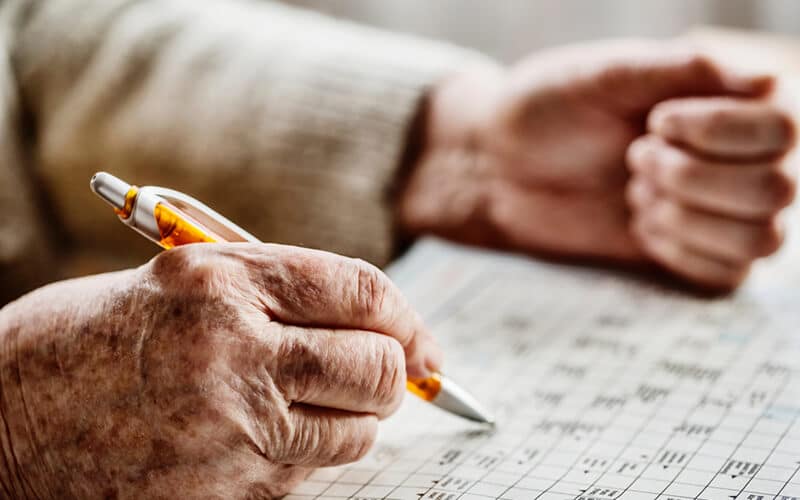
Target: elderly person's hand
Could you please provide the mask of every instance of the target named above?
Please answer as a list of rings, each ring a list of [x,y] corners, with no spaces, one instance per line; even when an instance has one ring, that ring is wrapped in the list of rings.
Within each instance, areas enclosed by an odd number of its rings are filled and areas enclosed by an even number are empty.
[[[386,276],[368,263],[318,251],[262,244],[202,244],[166,251],[140,269],[53,284],[30,294],[0,311],[0,413],[2,456],[0,482],[3,498],[268,498],[284,494],[313,468],[355,461],[369,449],[375,437],[377,421],[395,411],[404,395],[406,375],[423,376],[440,363],[440,353],[414,312]]]
[[[772,101],[772,78],[738,73],[697,52],[671,43],[626,41],[561,49],[540,53],[509,69],[483,68],[447,80],[432,93],[419,138],[422,144],[398,203],[400,226],[413,235],[428,231],[466,242],[558,255],[630,261],[654,261],[694,283],[711,288],[729,289],[742,282],[753,260],[777,250],[783,233],[775,217],[793,198],[795,182],[785,155],[794,144],[794,126],[787,112]]]

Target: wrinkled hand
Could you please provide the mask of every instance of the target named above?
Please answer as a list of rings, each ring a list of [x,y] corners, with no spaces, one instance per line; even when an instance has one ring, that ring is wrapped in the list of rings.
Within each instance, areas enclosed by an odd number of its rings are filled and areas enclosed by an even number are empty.
[[[425,115],[422,148],[398,203],[400,225],[413,236],[427,231],[465,242],[566,256],[597,258],[629,262],[654,261],[689,280],[706,287],[729,289],[744,279],[752,260],[777,250],[783,234],[775,216],[792,200],[795,184],[786,154],[794,143],[794,126],[786,110],[773,101],[771,77],[737,73],[692,50],[669,43],[625,41],[559,49],[538,54],[509,69],[483,68],[449,79],[433,92]]]
[[[314,467],[348,463],[361,457],[374,441],[377,421],[395,411],[404,395],[406,374],[423,377],[440,363],[440,354],[414,312],[385,275],[367,263],[326,253],[275,245],[202,245],[169,250],[138,270],[60,283],[41,289],[0,311],[0,374],[2,385],[2,417],[0,479],[4,498],[271,498],[285,493]]]

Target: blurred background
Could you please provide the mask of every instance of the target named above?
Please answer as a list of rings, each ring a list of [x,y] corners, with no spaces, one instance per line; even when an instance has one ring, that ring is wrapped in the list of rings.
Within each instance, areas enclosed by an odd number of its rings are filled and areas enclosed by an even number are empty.
[[[662,37],[679,35],[697,26],[708,25],[800,35],[800,0],[493,0],[287,0],[292,4],[311,8],[333,15],[388,29],[448,40],[460,45],[476,48],[508,63],[535,49],[582,40],[624,36],[649,36]]]

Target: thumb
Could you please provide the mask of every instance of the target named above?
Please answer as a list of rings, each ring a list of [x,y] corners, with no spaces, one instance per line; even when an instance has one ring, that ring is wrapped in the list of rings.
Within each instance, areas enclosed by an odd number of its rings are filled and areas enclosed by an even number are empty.
[[[768,94],[774,86],[775,78],[766,72],[742,69],[697,47],[681,42],[645,41],[627,42],[612,42],[605,47],[608,58],[598,69],[597,80],[602,92],[617,96],[612,100],[631,113],[646,111],[659,102],[670,98],[697,96],[723,96],[758,97]]]
[[[719,68],[721,83],[721,93],[728,93],[748,97],[757,97],[765,95],[771,92],[775,85],[775,76],[755,70],[750,70],[737,68],[729,64],[720,63]]]

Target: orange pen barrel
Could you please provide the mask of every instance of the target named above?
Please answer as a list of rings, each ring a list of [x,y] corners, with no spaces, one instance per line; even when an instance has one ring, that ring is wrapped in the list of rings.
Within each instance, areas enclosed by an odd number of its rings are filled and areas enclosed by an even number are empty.
[[[428,402],[433,401],[440,392],[442,387],[441,379],[439,373],[434,373],[428,378],[409,378],[407,381],[407,389],[417,396]]]
[[[161,202],[156,205],[154,211],[154,215],[161,239],[159,243],[163,248],[168,249],[187,244],[193,243],[222,241],[217,236],[192,219],[175,208],[165,203]]]
[[[121,218],[126,219],[130,217],[132,213],[134,203],[136,198],[138,194],[138,187],[134,185],[131,185],[125,196],[124,205],[122,208],[114,208],[114,212]]]

